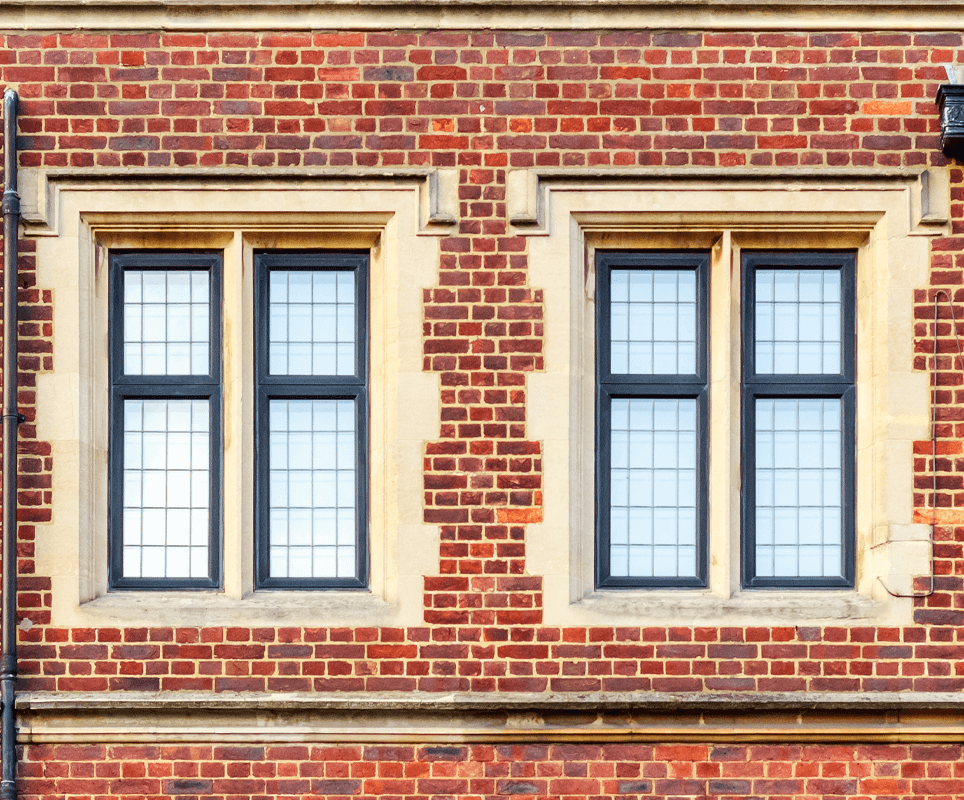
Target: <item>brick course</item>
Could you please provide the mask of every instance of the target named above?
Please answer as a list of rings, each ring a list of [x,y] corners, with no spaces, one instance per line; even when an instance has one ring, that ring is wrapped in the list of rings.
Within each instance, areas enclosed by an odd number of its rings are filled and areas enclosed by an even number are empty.
[[[957,797],[963,775],[961,746],[853,745],[660,745],[374,746],[348,745],[336,746],[287,745],[243,747],[225,746],[70,745],[30,746],[20,772],[23,800],[80,794],[122,797],[166,796],[255,798],[260,797],[413,797],[494,798],[498,797],[565,798],[698,797],[703,798],[884,796]]]
[[[271,691],[403,690],[436,691],[614,691],[886,691],[957,692],[964,688],[964,665],[954,629],[942,626],[903,628],[708,628],[561,628],[518,626],[507,629],[446,626],[415,628],[312,628],[111,628],[67,630],[37,627],[21,635],[21,687],[27,690],[64,691],[144,690]]]
[[[939,129],[933,103],[937,85],[946,80],[942,65],[960,57],[960,34],[888,36],[873,34],[601,33],[361,32],[339,34],[277,33],[9,34],[5,37],[4,82],[17,88],[23,100],[23,166],[365,166],[422,165],[471,167],[612,165],[909,166],[944,163],[936,148]],[[492,215],[472,213],[476,221]]]

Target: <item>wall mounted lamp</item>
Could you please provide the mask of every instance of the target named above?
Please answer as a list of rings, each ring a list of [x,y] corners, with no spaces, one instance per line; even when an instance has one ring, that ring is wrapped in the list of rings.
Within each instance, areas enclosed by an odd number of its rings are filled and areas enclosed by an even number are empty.
[[[945,156],[964,161],[964,66],[953,66],[949,65],[945,67],[949,82],[938,87],[937,102],[940,115],[941,127],[941,149]]]

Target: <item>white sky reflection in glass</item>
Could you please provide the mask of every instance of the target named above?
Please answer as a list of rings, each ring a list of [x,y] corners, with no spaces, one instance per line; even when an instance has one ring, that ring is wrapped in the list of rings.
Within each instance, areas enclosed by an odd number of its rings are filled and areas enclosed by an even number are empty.
[[[755,452],[756,514],[756,567],[758,575],[769,577],[826,577],[842,575],[841,487],[842,483],[841,443],[842,425],[841,401],[837,399],[804,398],[798,399],[755,399],[756,433]]]
[[[611,408],[611,538],[610,567],[612,576],[657,577],[691,577],[697,575],[696,552],[697,545],[696,426],[697,403],[695,399],[614,399]]]
[[[124,375],[204,375],[210,372],[210,333],[209,272],[201,270],[128,270],[124,270]]]
[[[210,408],[208,399],[128,399],[124,401],[123,576],[128,578],[203,578],[209,574],[210,504]]]
[[[696,270],[670,270],[621,269],[611,271],[611,373],[616,374],[693,374],[696,370]]]
[[[273,375],[352,375],[355,371],[355,273],[350,271],[271,270],[269,274],[269,373]]]
[[[269,401],[270,431],[269,495],[270,499],[269,570],[271,577],[290,578],[353,577],[356,573],[356,448],[355,405],[352,400],[319,399],[315,400],[292,400],[274,399]]]

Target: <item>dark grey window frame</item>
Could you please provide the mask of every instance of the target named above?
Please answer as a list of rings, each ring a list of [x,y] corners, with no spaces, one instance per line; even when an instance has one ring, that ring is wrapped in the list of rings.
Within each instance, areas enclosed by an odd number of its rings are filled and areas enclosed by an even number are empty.
[[[856,312],[856,253],[852,251],[742,251],[742,364],[742,586],[747,589],[816,589],[853,588],[855,572],[855,514],[856,444],[855,422]],[[839,577],[764,577],[756,575],[755,421],[755,402],[756,398],[819,398],[840,399],[842,412],[841,449],[842,480],[841,497],[842,564],[844,575]],[[838,268],[841,272],[841,373],[837,375],[815,374],[755,374],[755,272],[757,268],[818,269]]]
[[[255,566],[256,588],[260,590],[282,590],[367,589],[369,580],[368,506],[369,482],[369,251],[256,251],[254,255],[255,273],[255,370],[256,374],[255,449],[256,476],[255,481]],[[269,493],[268,466],[269,444],[269,403],[270,399],[350,399],[355,403],[356,440],[356,578],[274,578],[269,576]],[[355,373],[349,376],[271,376],[268,370],[269,334],[268,298],[269,272],[273,270],[312,270],[355,271],[356,332]]]
[[[221,572],[222,396],[221,313],[222,257],[220,253],[199,251],[111,251],[109,258],[109,371],[110,375],[109,444],[109,586],[111,590],[199,590],[220,588]],[[207,399],[210,405],[210,445],[211,453],[210,492],[209,573],[207,578],[132,578],[123,576],[123,569],[124,401],[137,399]],[[210,368],[208,375],[166,376],[124,375],[124,273],[126,269],[147,270],[207,270],[210,278]]]
[[[707,587],[709,426],[708,407],[709,252],[704,251],[596,251],[596,302],[595,359],[596,375],[595,432],[596,448],[595,575],[597,589],[677,588],[703,588]],[[696,575],[692,577],[650,577],[614,576],[610,575],[611,457],[611,402],[612,398],[640,398],[695,399],[697,410],[696,432],[697,436],[696,482],[697,490],[697,534]],[[692,268],[696,270],[697,304],[696,373],[692,375],[662,375],[612,374],[611,367],[610,275],[614,269],[669,269]]]

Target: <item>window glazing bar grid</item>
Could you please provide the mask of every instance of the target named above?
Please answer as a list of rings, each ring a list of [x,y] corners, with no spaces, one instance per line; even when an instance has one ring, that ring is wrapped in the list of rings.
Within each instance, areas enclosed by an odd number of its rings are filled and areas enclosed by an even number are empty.
[[[367,510],[368,498],[368,253],[266,251],[255,253],[257,291],[256,314],[256,371],[257,377],[256,436],[258,443],[256,495],[257,536],[256,569],[258,588],[270,589],[364,588],[368,581]]]
[[[674,587],[702,587],[706,581],[706,519],[707,305],[708,257],[705,253],[633,252],[598,252],[597,257],[597,511],[596,582],[601,588]]]
[[[743,489],[743,584],[749,588],[826,588],[854,585],[855,492],[855,258],[852,252],[747,252],[743,255],[743,455],[745,483]]]
[[[110,488],[110,584],[112,589],[211,589],[220,584],[220,401],[220,258],[218,254],[174,251],[145,251],[133,253],[113,252],[110,257],[110,362],[111,384]]]

